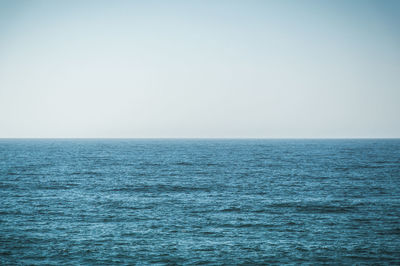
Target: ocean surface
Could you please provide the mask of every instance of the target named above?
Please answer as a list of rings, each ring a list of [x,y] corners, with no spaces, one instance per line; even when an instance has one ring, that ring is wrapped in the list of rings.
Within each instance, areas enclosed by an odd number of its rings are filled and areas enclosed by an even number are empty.
[[[400,139],[327,140],[93,140],[4,140],[0,141],[0,264],[92,265],[141,264],[227,264],[283,264],[287,263],[336,264],[400,264]]]

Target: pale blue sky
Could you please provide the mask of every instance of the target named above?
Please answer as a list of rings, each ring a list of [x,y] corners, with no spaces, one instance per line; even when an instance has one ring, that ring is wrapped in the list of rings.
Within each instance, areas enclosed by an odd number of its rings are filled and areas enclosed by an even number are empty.
[[[253,137],[257,138],[400,137],[400,1],[178,1],[4,1],[0,2],[0,137]]]

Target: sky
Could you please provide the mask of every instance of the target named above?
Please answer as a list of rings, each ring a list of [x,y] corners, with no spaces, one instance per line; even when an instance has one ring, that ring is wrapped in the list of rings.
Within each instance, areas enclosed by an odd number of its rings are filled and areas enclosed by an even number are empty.
[[[313,1],[309,0],[245,1],[151,1],[15,1],[1,0],[0,5],[0,138],[396,138],[400,137],[400,1],[362,0]]]

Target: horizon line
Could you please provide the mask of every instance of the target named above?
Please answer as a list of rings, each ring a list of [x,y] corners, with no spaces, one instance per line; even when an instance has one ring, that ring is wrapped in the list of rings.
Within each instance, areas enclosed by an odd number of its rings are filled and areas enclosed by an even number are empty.
[[[0,140],[371,140],[400,139],[400,137],[0,137]]]

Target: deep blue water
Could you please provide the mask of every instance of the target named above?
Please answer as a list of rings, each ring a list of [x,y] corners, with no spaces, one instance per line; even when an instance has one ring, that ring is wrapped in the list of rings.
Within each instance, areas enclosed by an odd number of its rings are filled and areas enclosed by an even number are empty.
[[[212,264],[327,263],[331,264],[378,263],[400,264],[400,140],[0,140],[0,264],[186,264]]]

